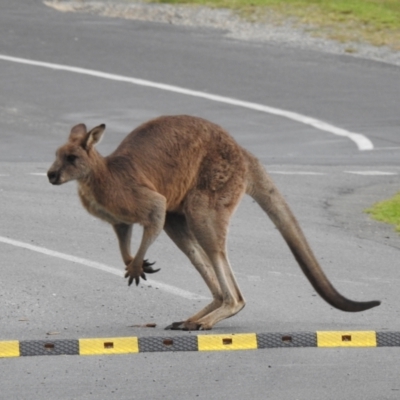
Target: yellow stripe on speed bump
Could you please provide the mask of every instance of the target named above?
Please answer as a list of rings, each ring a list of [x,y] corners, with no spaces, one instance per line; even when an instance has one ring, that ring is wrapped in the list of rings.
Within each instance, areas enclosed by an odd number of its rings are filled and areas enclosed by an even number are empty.
[[[79,339],[79,355],[92,355],[115,354],[139,353],[138,338],[136,337],[125,337],[123,338],[107,338],[85,339]]]
[[[348,331],[350,332],[342,331],[326,331],[322,332],[317,330],[317,346],[320,347],[376,347],[377,345],[376,332],[372,331]]]
[[[223,334],[219,335],[198,335],[198,351],[238,350],[242,350],[257,349],[257,339],[256,334],[228,334],[226,335]]]
[[[19,341],[2,341],[4,342],[0,342],[0,358],[5,357],[20,357]]]

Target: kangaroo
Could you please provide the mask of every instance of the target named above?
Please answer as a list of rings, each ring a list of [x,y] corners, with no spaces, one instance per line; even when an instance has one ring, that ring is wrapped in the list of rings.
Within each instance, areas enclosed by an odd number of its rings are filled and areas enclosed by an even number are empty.
[[[121,255],[126,267],[125,277],[130,285],[146,278],[146,273],[158,272],[145,258],[146,252],[163,229],[178,247],[189,259],[204,280],[212,294],[212,302],[185,321],[174,322],[165,328],[176,330],[209,330],[217,323],[238,313],[245,305],[245,300],[239,288],[228,260],[226,245],[229,221],[243,195],[248,194],[259,204],[277,227],[304,273],[318,294],[333,307],[350,312],[363,311],[379,305],[380,301],[357,302],[348,299],[337,292],[325,275],[314,255],[296,219],[284,199],[258,159],[242,147],[221,127],[204,119],[183,115],[179,116],[164,116],[148,121],[131,132],[121,143],[113,153],[106,157],[101,156],[94,146],[101,140],[105,127],[104,123],[88,131],[84,124],[75,125],[70,132],[68,142],[57,150],[55,161],[48,171],[48,180],[54,185],[60,185],[72,180],[78,181],[78,192],[82,203],[89,213],[111,224],[117,236]],[[131,256],[130,245],[132,226],[136,223],[143,226],[143,235],[135,256]]]

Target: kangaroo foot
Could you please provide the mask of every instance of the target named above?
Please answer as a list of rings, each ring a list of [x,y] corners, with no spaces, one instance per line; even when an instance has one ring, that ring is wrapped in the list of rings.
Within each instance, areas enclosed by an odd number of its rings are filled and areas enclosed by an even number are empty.
[[[165,330],[175,330],[190,331],[203,330],[202,325],[195,322],[186,321],[183,321],[179,322],[174,322],[166,327]]]

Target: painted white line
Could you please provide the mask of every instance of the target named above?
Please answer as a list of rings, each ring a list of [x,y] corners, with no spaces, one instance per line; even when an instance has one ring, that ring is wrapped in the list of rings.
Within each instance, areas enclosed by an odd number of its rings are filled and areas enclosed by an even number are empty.
[[[291,175],[299,175],[318,176],[322,176],[327,174],[325,173],[316,172],[308,171],[266,171],[270,174],[274,174]]]
[[[309,125],[317,129],[350,139],[356,144],[359,150],[372,150],[374,147],[372,142],[364,135],[352,132],[346,130],[332,125],[320,120],[297,113],[268,106],[213,94],[196,91],[176,86],[165,84],[124,76],[107,73],[95,70],[38,61],[8,56],[6,55],[0,55],[0,60],[47,68],[52,69],[87,75],[95,77],[134,84],[191,96],[192,96],[254,110],[287,118],[294,121]]]
[[[49,249],[3,237],[0,236],[0,242],[29,250],[75,263],[106,272],[122,277],[123,275],[123,271],[117,269],[103,264],[82,258],[70,255],[55,251]],[[147,281],[141,280],[141,284],[154,287],[169,293],[175,295],[191,300],[208,300],[209,298],[160,282],[148,279]]]
[[[40,176],[47,176],[47,173],[29,173],[29,175]]]
[[[359,175],[368,176],[389,176],[398,175],[398,173],[394,172],[376,171],[343,171],[346,173]]]
[[[400,147],[382,147],[378,148],[374,148],[374,150],[380,150],[384,151],[399,150],[400,148]]]

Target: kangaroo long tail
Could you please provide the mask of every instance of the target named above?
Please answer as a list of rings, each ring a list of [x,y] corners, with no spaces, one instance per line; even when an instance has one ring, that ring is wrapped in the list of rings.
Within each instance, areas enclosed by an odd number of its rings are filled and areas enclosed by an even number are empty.
[[[261,207],[268,215],[279,230],[301,268],[304,273],[318,294],[327,302],[334,307],[341,310],[349,312],[354,312],[363,311],[374,307],[380,305],[380,301],[375,301],[359,302],[348,299],[340,294],[332,285],[322,270],[311,249],[297,221],[283,197],[266,172],[263,166],[256,158],[246,151],[244,152],[248,161],[248,181],[247,192]]]

